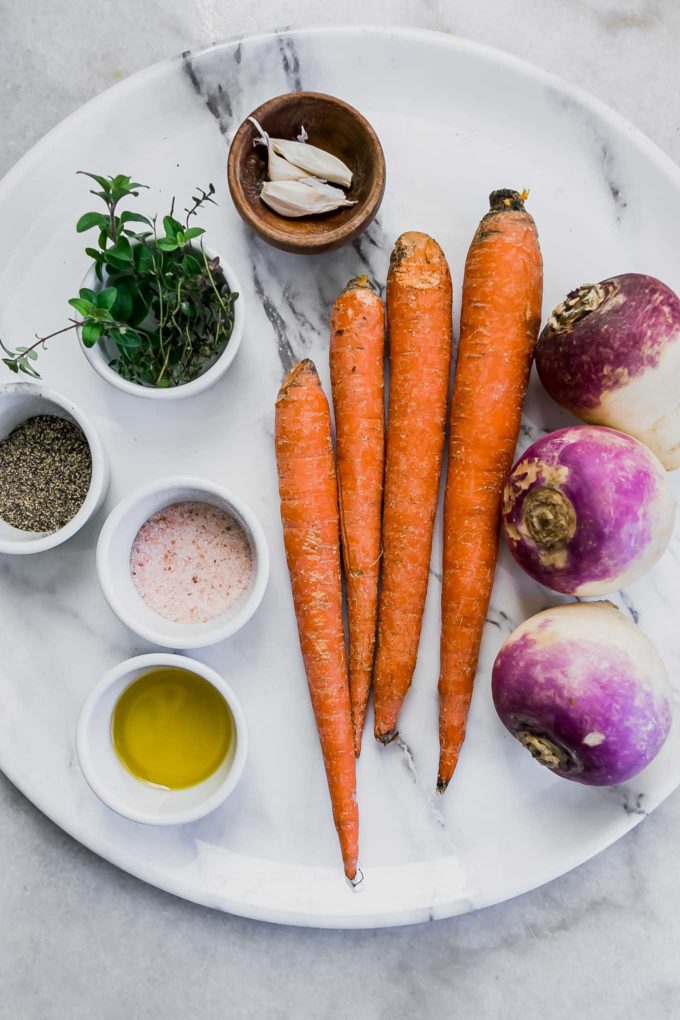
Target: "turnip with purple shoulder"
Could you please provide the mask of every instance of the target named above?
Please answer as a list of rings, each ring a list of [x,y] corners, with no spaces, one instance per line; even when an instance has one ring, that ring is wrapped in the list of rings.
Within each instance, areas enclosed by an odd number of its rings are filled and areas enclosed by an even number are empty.
[[[538,440],[519,458],[509,477],[503,497],[503,528],[512,556],[529,575],[550,589],[577,596],[595,596],[614,592],[639,578],[654,565],[668,545],[674,524],[675,504],[666,472],[657,457],[635,438],[609,428],[581,425],[554,432]]]
[[[680,466],[680,298],[660,280],[647,275],[627,273],[577,288],[554,310],[538,340],[535,353],[537,370],[544,387],[556,402],[586,422],[613,427],[636,437],[652,449],[669,471]]]
[[[671,690],[665,666],[647,637],[610,602],[568,604],[541,612],[520,625],[504,643],[493,666],[492,691],[494,705],[503,724],[530,752],[535,759],[561,777],[596,787],[629,781],[655,758],[667,738],[671,725]]]

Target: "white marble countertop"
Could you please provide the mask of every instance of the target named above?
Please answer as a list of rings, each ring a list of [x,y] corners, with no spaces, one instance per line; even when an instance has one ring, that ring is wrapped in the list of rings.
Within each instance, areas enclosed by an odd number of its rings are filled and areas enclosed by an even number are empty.
[[[680,802],[676,794],[629,836],[585,866],[549,886],[499,907],[426,926],[373,932],[322,932],[269,926],[211,912],[149,888],[93,856],[54,827],[0,775],[0,1020],[181,1017],[191,1012],[204,1017],[456,1017],[506,1020],[582,1016],[666,1018],[680,1015],[680,983],[674,947],[680,934],[680,899],[671,849],[680,839]],[[225,35],[288,23],[297,24],[328,22],[311,0],[292,0],[283,13],[268,0],[234,8],[216,0],[120,0],[112,7],[80,2],[42,4],[35,0],[0,4],[0,91],[3,113],[0,129],[0,172],[4,172],[41,135],[80,104],[121,77],[157,59]],[[475,5],[443,0],[345,0],[345,21],[406,24],[455,32],[508,50],[581,84],[617,108],[680,160],[680,101],[676,94],[680,9],[669,0],[478,0]]]

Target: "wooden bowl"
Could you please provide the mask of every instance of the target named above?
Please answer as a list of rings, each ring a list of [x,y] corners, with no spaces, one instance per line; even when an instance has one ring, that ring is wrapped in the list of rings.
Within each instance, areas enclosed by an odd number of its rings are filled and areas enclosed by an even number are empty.
[[[231,144],[228,161],[228,184],[233,201],[243,220],[265,241],[284,251],[301,254],[328,252],[348,244],[368,227],[379,209],[385,189],[385,164],[383,151],[375,131],[357,110],[337,98],[315,92],[296,92],[273,98],[253,111],[252,115],[272,138],[296,139],[303,124],[309,142],[339,157],[353,172],[352,187],[344,193],[358,204],[323,214],[293,219],[280,216],[260,199],[260,189],[266,179],[267,147],[252,144],[259,133],[248,119],[241,124]]]

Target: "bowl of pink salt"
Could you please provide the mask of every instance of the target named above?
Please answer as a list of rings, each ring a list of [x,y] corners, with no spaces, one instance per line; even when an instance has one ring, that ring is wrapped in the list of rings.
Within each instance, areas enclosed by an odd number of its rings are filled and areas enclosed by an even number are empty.
[[[208,646],[231,636],[249,620],[262,600],[269,574],[269,556],[265,536],[257,517],[244,502],[216,483],[183,476],[159,479],[131,493],[115,507],[104,524],[97,544],[97,571],[104,596],[123,623],[140,636],[161,646],[184,649]]]

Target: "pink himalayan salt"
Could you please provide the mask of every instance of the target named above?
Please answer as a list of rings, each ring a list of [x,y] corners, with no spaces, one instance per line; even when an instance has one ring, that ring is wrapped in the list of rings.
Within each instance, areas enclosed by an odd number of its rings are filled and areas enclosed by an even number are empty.
[[[238,602],[246,590],[252,575],[252,551],[248,539],[241,526],[225,510],[207,503],[187,501],[171,504],[151,516],[140,529],[133,543],[130,560],[131,575],[141,597],[150,608],[165,619],[178,623],[204,623],[222,615]]]

